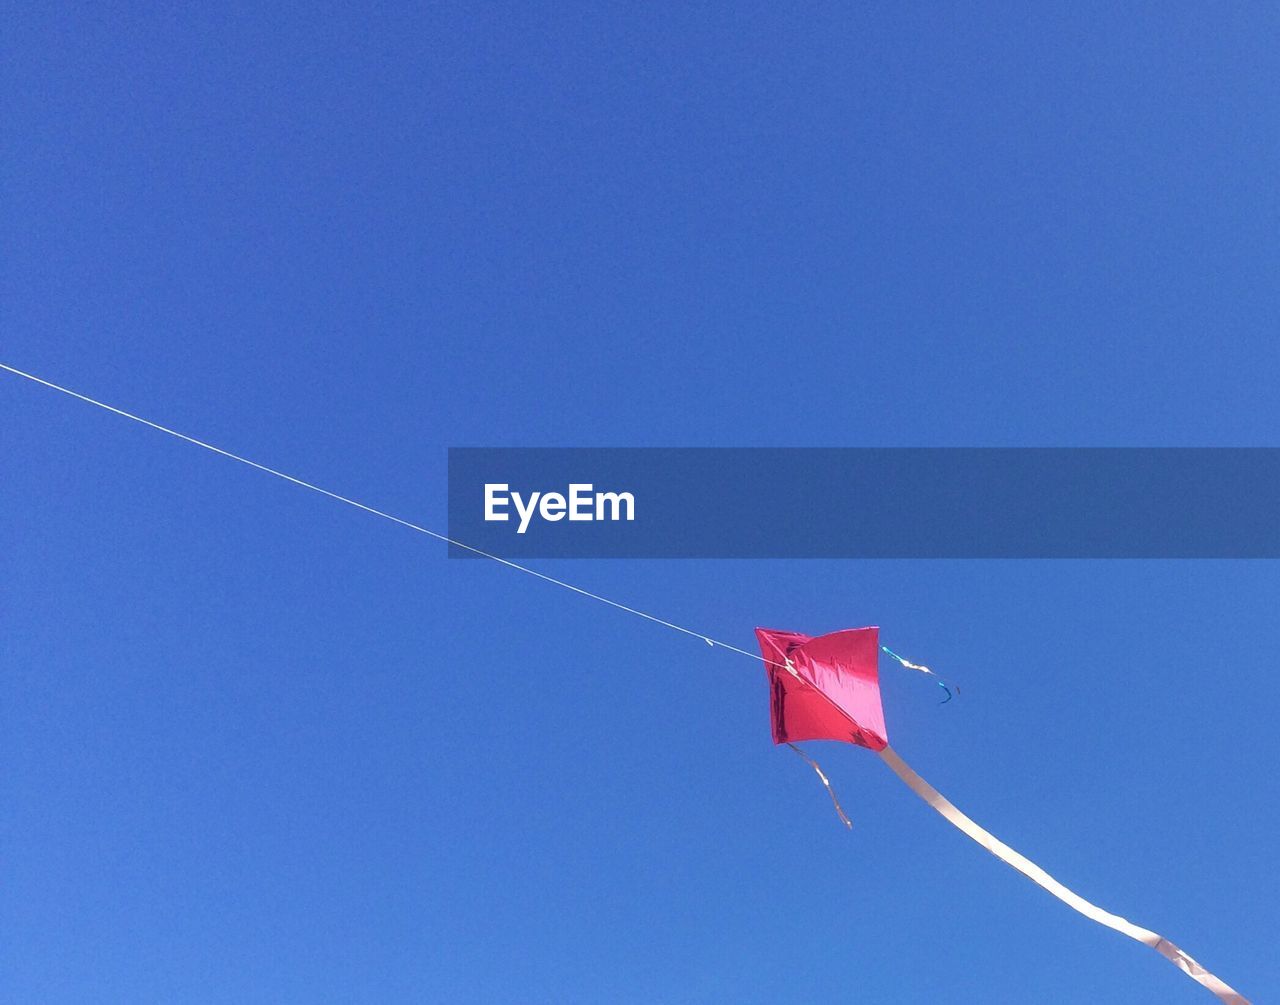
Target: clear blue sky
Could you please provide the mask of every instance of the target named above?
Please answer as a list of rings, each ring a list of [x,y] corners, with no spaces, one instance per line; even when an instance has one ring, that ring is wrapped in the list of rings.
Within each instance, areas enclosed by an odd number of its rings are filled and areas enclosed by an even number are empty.
[[[1280,379],[1277,210],[1280,19],[1265,5],[1108,5],[968,8],[746,5],[727,12],[558,5],[401,10],[11,6],[4,20],[0,358],[412,519],[443,526],[448,445],[1277,445]],[[771,743],[761,667],[485,563],[448,560],[433,542],[0,374],[0,1000],[15,1002],[1188,1002],[1210,998],[1153,952],[1083,920],[948,828],[864,749],[814,745],[856,824],[845,833],[808,767]],[[1276,562],[606,562],[544,562],[538,567],[749,648],[755,624],[814,633],[878,622],[888,645],[961,683],[962,700],[940,708],[927,680],[885,669],[886,711],[894,747],[968,813],[1086,896],[1166,935],[1257,1001],[1280,987]]]

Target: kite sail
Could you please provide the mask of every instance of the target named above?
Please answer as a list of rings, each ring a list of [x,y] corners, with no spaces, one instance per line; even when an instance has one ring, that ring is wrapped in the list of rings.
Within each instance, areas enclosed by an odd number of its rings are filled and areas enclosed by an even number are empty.
[[[801,634],[757,628],[756,632],[767,665],[771,691],[772,726],[775,743],[823,739],[851,742],[878,751],[888,746],[878,676],[878,628],[870,627],[832,633],[815,639]]]
[[[1246,999],[1162,936],[1102,909],[1074,893],[1029,860],[980,827],[920,777],[888,744],[878,678],[878,627],[867,627],[811,637],[798,633],[756,628],[770,686],[773,742],[791,745],[793,741],[818,739],[842,741],[873,749],[907,786],[950,823],[995,856],[1086,917],[1154,949],[1227,1005],[1250,1005]],[[831,790],[824,774],[813,764],[824,784]],[[842,820],[848,820],[836,802]]]

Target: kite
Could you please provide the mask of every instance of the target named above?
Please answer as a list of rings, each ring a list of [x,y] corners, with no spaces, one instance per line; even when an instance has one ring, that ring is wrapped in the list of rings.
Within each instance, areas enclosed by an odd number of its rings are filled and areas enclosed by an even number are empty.
[[[0,369],[248,467],[574,593],[707,643],[765,663],[769,680],[774,742],[787,745],[812,767],[827,790],[844,825],[852,826],[820,766],[794,743],[800,741],[821,739],[845,742],[873,749],[903,782],[945,819],[1001,860],[1086,917],[1151,947],[1227,1005],[1249,1005],[1247,1000],[1166,939],[1086,901],[973,822],[919,776],[889,747],[879,688],[878,654],[882,651],[906,668],[931,676],[951,700],[954,692],[929,668],[910,662],[878,642],[878,628],[870,627],[841,631],[817,637],[757,628],[761,656],[477,548],[440,533],[21,370],[0,362]]]
[[[770,688],[773,742],[790,746],[810,763],[831,795],[843,823],[851,825],[821,769],[793,743],[805,740],[833,740],[873,749],[903,782],[940,815],[985,849],[1084,916],[1151,947],[1227,1005],[1250,1005],[1246,999],[1168,940],[1090,903],[1048,875],[1045,871],[977,825],[913,771],[888,744],[880,692],[878,668],[878,627],[863,627],[812,637],[798,633],[756,628]],[[884,649],[906,667],[937,675]]]

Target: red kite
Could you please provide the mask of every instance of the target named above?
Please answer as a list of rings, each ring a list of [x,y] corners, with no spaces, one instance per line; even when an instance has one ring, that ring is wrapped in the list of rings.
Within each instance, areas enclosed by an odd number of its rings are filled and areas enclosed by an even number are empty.
[[[756,633],[767,663],[771,692],[772,729],[775,743],[823,739],[850,742],[878,751],[887,746],[878,672],[878,627],[868,627],[837,632],[815,638],[797,633],[757,628]]]
[[[976,824],[921,778],[888,745],[879,686],[878,667],[878,628],[869,627],[839,631],[817,637],[762,628],[755,629],[770,683],[773,742],[790,745],[810,763],[830,793],[830,783],[815,762],[793,745],[795,740],[836,740],[874,749],[902,781],[945,819],[1001,860],[1086,917],[1151,947],[1227,1005],[1250,1005],[1246,999],[1162,936],[1101,909],[1068,889],[1030,861]],[[912,664],[885,649],[903,665],[933,675],[927,668]],[[838,814],[848,826],[849,820],[831,791]]]
[[[774,741],[789,745],[812,765],[830,792],[829,781],[816,764],[794,745],[793,740],[832,739],[872,748],[912,790],[952,824],[1000,859],[1088,918],[1150,946],[1227,1005],[1249,1005],[1248,1001],[1163,937],[1101,909],[1067,889],[1034,864],[978,826],[916,774],[887,744],[877,676],[877,628],[862,628],[813,638],[795,633],[756,629],[771,684]],[[0,369],[146,426],[216,454],[558,586],[674,630],[753,658],[751,653],[512,562],[282,472],[2,363]],[[885,647],[880,648],[903,666],[938,678],[926,667],[911,663]],[[832,798],[843,822],[849,823],[833,793]],[[952,692],[938,679],[949,698]]]

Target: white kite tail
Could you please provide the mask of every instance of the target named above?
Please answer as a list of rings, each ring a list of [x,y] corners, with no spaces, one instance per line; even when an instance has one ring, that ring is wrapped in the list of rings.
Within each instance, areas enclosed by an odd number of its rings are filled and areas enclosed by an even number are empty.
[[[1156,933],[1140,927],[1089,902],[1064,886],[1039,867],[980,827],[919,776],[888,746],[878,753],[894,772],[921,798],[953,825],[996,857],[1019,872],[1087,918],[1121,933],[1154,949],[1194,980],[1209,990],[1225,1005],[1250,1005],[1247,999],[1203,967],[1179,948]]]

